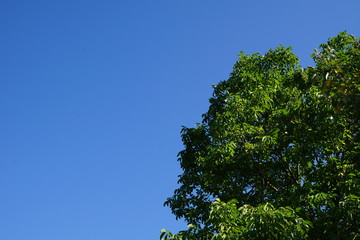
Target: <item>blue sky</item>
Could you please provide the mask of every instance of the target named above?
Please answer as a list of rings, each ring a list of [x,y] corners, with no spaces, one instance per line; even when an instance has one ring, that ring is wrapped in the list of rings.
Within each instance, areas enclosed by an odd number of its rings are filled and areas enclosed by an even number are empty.
[[[313,64],[309,56],[314,48],[344,29],[360,38],[360,4],[359,0],[327,1],[296,1],[274,0],[253,1],[173,0],[131,1],[62,0],[40,1],[1,0],[0,6],[0,238],[6,240],[73,240],[158,239],[161,228],[176,231],[187,227],[183,222],[177,222],[163,203],[176,187],[177,177],[181,172],[176,155],[182,148],[180,132],[182,125],[190,127],[201,121],[201,116],[207,109],[212,85],[227,78],[240,51],[247,53],[264,52],[279,45],[292,46],[304,66]]]

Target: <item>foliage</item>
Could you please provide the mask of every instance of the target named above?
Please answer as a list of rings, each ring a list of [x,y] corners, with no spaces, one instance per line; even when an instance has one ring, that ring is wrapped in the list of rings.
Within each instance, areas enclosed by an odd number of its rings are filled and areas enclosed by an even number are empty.
[[[241,53],[228,80],[215,85],[208,112],[203,115],[203,121],[194,128],[182,127],[182,138],[185,148],[179,154],[179,160],[184,173],[179,176],[180,186],[166,202],[176,217],[185,219],[190,225],[189,229],[176,234],[163,230],[161,239],[356,239],[360,237],[360,132],[360,40],[343,32],[331,39],[312,55],[317,66],[303,69],[299,66],[298,59],[289,48],[282,46],[268,52],[264,55],[257,54],[249,55]]]

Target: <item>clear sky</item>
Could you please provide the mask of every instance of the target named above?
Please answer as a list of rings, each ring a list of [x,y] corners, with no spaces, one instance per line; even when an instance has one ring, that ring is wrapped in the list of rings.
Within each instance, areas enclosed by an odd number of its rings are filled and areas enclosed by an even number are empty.
[[[133,240],[158,239],[161,228],[176,231],[187,228],[183,222],[177,222],[163,203],[176,187],[177,177],[181,172],[176,155],[182,148],[180,132],[182,125],[193,127],[207,110],[212,85],[227,78],[240,51],[247,53],[264,52],[279,45],[292,46],[304,66],[313,64],[309,56],[314,48],[344,29],[360,38],[360,0],[306,0],[300,1],[278,0],[247,1],[237,0],[141,0],[137,1],[91,0],[0,0],[0,219],[0,240]]]

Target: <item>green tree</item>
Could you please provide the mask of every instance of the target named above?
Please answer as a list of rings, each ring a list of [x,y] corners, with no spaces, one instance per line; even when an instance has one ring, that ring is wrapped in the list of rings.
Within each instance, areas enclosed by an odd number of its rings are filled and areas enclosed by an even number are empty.
[[[194,128],[183,127],[182,134],[184,149],[179,154],[179,161],[184,172],[179,176],[180,186],[165,203],[177,218],[182,218],[189,224],[189,228],[176,234],[163,230],[160,238],[166,239],[360,239],[360,46],[360,40],[344,32],[322,44],[312,56],[316,67],[300,68],[297,56],[291,52],[291,48],[281,46],[262,55],[258,54],[248,55],[241,53],[228,80],[215,85],[208,112],[203,115],[203,121]]]

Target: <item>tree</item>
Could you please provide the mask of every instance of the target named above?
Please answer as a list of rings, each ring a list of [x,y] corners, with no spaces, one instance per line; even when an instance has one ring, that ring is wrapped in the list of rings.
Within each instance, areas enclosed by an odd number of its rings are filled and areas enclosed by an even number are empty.
[[[291,48],[281,46],[262,55],[258,54],[248,55],[241,53],[228,80],[215,85],[208,112],[203,115],[203,121],[194,128],[183,127],[182,134],[184,149],[178,155],[183,172],[179,177],[180,186],[165,203],[177,218],[184,218],[189,225],[188,229],[175,234],[162,230],[161,239],[356,239],[360,237],[360,74],[360,40],[343,32],[323,44],[312,54],[316,67],[301,68],[297,57],[291,52]]]

